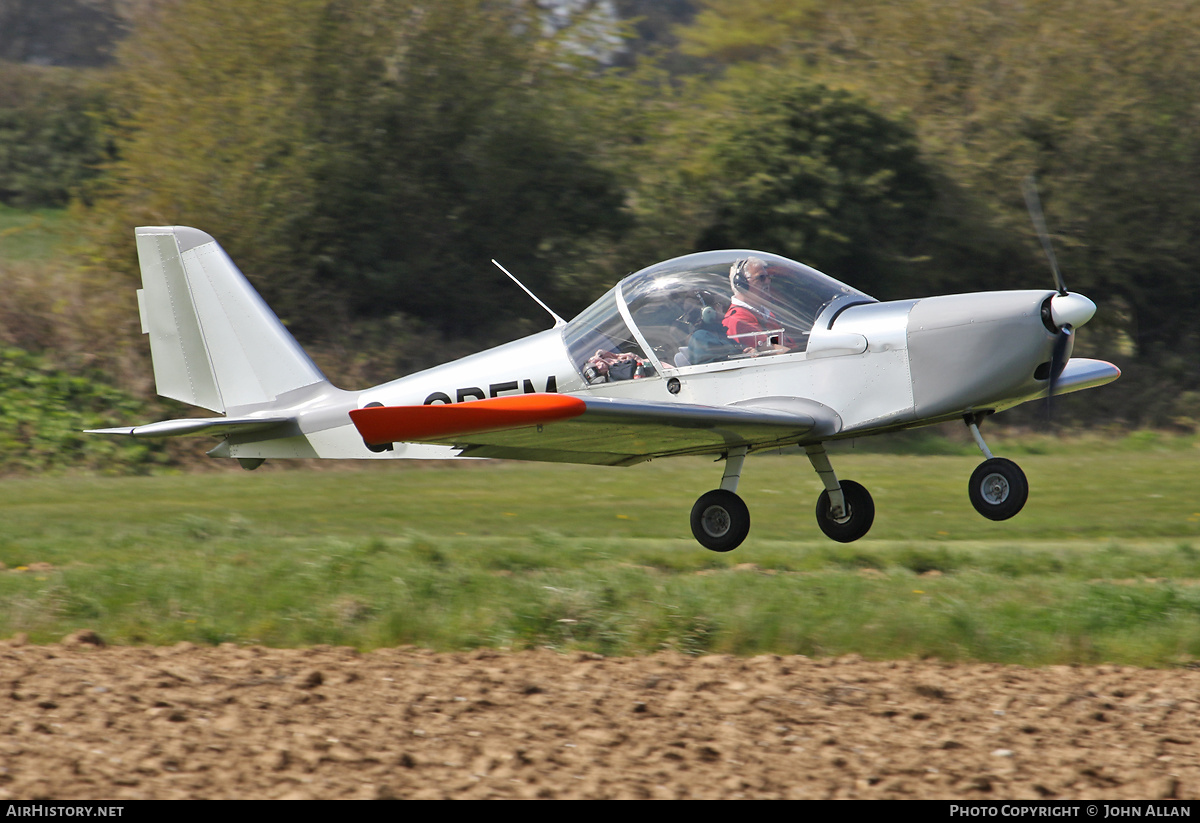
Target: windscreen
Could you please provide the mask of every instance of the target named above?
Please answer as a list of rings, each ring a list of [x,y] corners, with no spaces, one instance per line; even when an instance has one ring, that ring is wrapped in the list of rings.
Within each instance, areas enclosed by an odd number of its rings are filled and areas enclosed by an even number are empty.
[[[853,302],[875,302],[870,297],[800,263],[766,253],[747,251],[720,251],[690,255],[661,263],[629,276],[621,283],[621,297],[625,300],[634,323],[661,364],[677,367],[805,350],[814,321],[834,300],[847,299]]]

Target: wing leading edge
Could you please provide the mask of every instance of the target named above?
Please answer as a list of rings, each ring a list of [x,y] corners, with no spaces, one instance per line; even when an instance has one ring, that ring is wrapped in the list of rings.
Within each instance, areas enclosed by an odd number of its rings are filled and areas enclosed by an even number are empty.
[[[722,452],[737,447],[759,448],[794,443],[817,428],[837,425],[838,421],[819,419],[813,412],[788,412],[760,408],[720,407],[548,394],[536,394],[442,405],[373,407],[351,410],[350,418],[369,446],[398,442],[437,443],[462,449],[462,456],[613,465],[629,465],[660,456]]]

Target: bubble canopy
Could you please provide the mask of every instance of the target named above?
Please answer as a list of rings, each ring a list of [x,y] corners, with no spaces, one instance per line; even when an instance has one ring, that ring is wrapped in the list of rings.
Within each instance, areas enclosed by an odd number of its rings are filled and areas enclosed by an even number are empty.
[[[804,264],[773,254],[744,250],[726,250],[697,253],[669,260],[631,274],[565,326],[563,334],[572,360],[590,384],[740,359],[805,351],[810,331],[823,312],[831,314],[844,306],[876,300]],[[741,262],[743,272],[754,272],[755,288],[749,288],[747,277],[733,278],[730,272]],[[638,363],[635,367],[606,371],[604,362]]]

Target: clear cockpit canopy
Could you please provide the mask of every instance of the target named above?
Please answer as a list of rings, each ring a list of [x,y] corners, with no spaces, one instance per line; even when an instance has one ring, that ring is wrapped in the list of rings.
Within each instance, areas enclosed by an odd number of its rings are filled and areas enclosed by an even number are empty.
[[[868,296],[808,266],[777,255],[743,250],[724,250],[687,255],[648,267],[627,277],[565,327],[564,338],[574,363],[589,383],[607,382],[718,362],[804,351],[815,320],[834,306],[876,301]],[[739,261],[756,258],[764,263],[768,287],[749,290],[740,279],[741,290],[735,293],[730,272]]]

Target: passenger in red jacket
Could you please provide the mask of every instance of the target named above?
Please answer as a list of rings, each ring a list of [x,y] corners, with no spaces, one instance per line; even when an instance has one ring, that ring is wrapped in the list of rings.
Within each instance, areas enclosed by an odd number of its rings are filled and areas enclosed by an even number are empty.
[[[723,321],[729,337],[743,347],[744,354],[752,355],[781,353],[792,350],[782,328],[767,306],[770,301],[771,275],[764,261],[756,256],[737,260],[730,270],[730,282],[733,293],[732,301]]]

